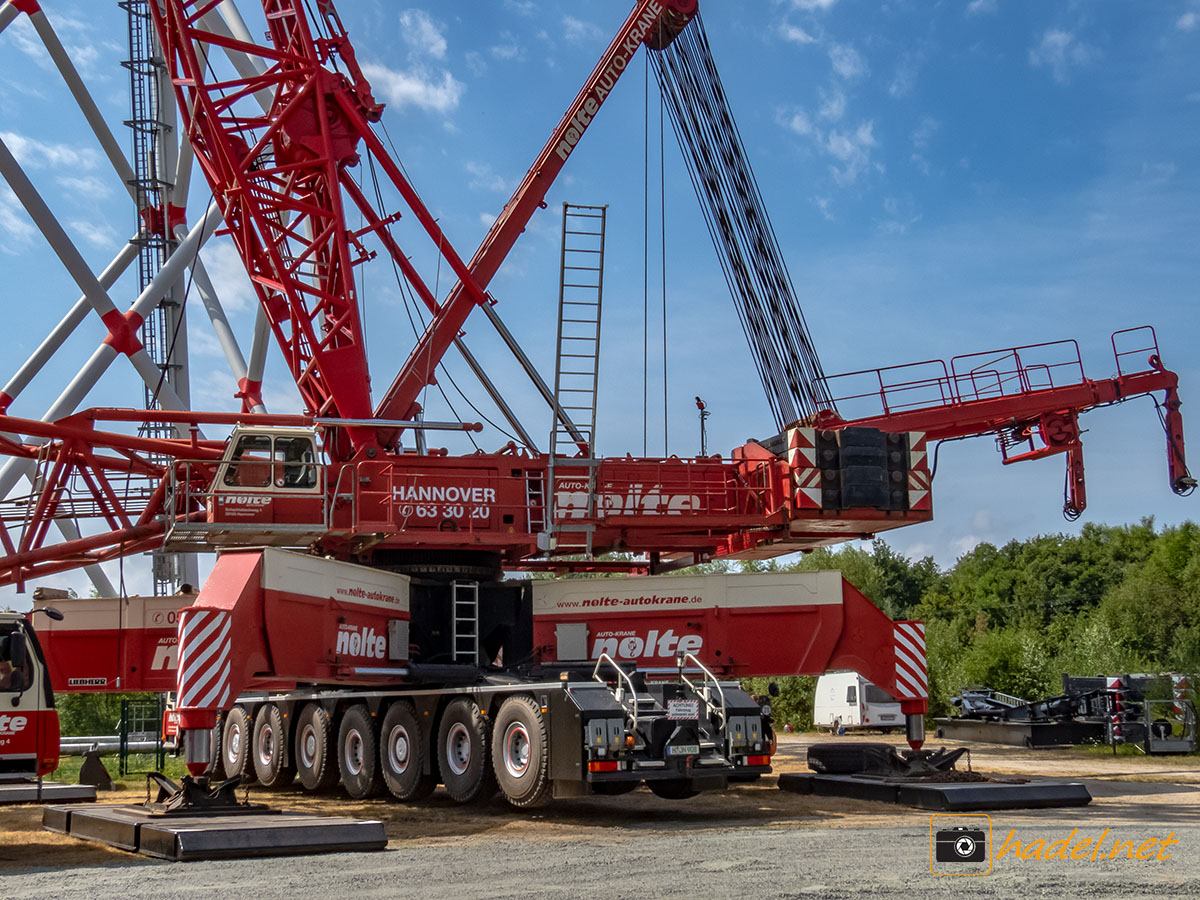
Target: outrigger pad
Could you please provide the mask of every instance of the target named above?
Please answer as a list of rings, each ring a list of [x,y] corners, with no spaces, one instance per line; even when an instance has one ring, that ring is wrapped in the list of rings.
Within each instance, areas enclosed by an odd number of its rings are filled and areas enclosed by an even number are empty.
[[[779,775],[779,787],[788,792],[884,802],[933,811],[958,812],[1008,809],[1086,806],[1093,798],[1082,783],[1041,782],[1019,783],[989,782],[936,782],[850,775],[823,775],[803,773],[791,773]]]
[[[44,809],[43,826],[48,830],[150,856],[173,861],[315,854],[321,853],[383,850],[388,839],[382,821],[271,812],[227,815],[194,813],[182,816],[162,815],[138,806],[106,806],[86,808],[51,806]]]
[[[77,802],[91,802],[96,800],[96,788],[90,785],[73,785],[56,782],[43,782],[40,794],[38,786],[35,780],[22,781],[0,784],[0,805],[54,802],[58,803]]]

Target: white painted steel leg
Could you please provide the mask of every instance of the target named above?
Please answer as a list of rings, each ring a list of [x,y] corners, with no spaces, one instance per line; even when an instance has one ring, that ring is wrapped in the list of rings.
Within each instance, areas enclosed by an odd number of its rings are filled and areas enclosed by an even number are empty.
[[[18,16],[19,10],[10,2],[5,2],[0,8],[0,32],[3,32],[6,27]]]
[[[250,354],[247,377],[250,381],[261,383],[265,368],[266,355],[270,344],[271,332],[270,324],[263,307],[259,303],[255,323]]]

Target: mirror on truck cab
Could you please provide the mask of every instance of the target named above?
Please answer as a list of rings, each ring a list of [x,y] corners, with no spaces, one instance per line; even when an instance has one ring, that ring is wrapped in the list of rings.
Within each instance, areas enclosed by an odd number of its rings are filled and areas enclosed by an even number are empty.
[[[22,693],[28,685],[29,665],[28,648],[24,634],[19,628],[15,628],[0,638],[0,692]]]

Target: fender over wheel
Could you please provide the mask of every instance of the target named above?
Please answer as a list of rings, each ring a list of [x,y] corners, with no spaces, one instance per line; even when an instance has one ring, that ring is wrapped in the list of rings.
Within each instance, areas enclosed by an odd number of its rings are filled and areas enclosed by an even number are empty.
[[[348,794],[355,799],[363,799],[379,795],[384,785],[379,769],[378,739],[374,720],[364,704],[357,704],[344,711],[338,731],[338,765],[341,781]]]
[[[296,721],[293,759],[301,786],[310,791],[325,791],[334,787],[338,780],[338,768],[336,760],[335,737],[333,722],[319,704],[311,703],[304,707]]]
[[[255,718],[253,743],[251,753],[254,770],[259,782],[266,788],[285,788],[294,780],[296,773],[295,766],[289,762],[285,763],[286,753],[287,732],[282,713],[277,705],[270,703],[261,706]]]
[[[235,706],[222,717],[222,740],[221,744],[222,764],[227,778],[240,778],[244,781],[253,780],[254,772],[251,762],[252,726],[249,715],[243,707]]]
[[[489,726],[475,702],[468,698],[458,698],[448,704],[439,723],[438,742],[439,767],[443,784],[452,799],[460,803],[484,802],[495,794],[497,787],[489,755]]]
[[[516,808],[532,808],[543,805],[551,799],[552,782],[549,776],[548,736],[545,720],[539,705],[529,696],[513,696],[504,701],[496,717],[492,733],[492,765],[496,780],[507,801]]]
[[[426,738],[411,703],[399,701],[392,704],[384,717],[381,729],[379,755],[381,772],[388,791],[398,800],[409,801],[422,799],[430,795],[436,787],[437,779],[435,775],[425,773]]]

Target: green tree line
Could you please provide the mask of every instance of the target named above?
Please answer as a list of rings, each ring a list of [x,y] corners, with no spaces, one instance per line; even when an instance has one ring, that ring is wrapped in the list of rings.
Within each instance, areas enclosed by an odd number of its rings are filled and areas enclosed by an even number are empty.
[[[1166,671],[1193,673],[1200,671],[1200,528],[1191,521],[1157,530],[1151,518],[1120,527],[1087,523],[1078,535],[1050,534],[996,546],[984,542],[943,570],[930,557],[910,560],[877,539],[869,549],[854,547],[816,551],[789,565],[753,564],[746,568],[759,571],[802,571],[836,569],[891,617],[926,621],[932,716],[950,714],[950,699],[966,685],[981,685],[1031,699],[1059,693],[1063,672],[1081,676]],[[783,691],[774,704],[777,722],[809,727],[815,678],[776,679]],[[754,679],[750,689],[765,693],[767,679]]]

